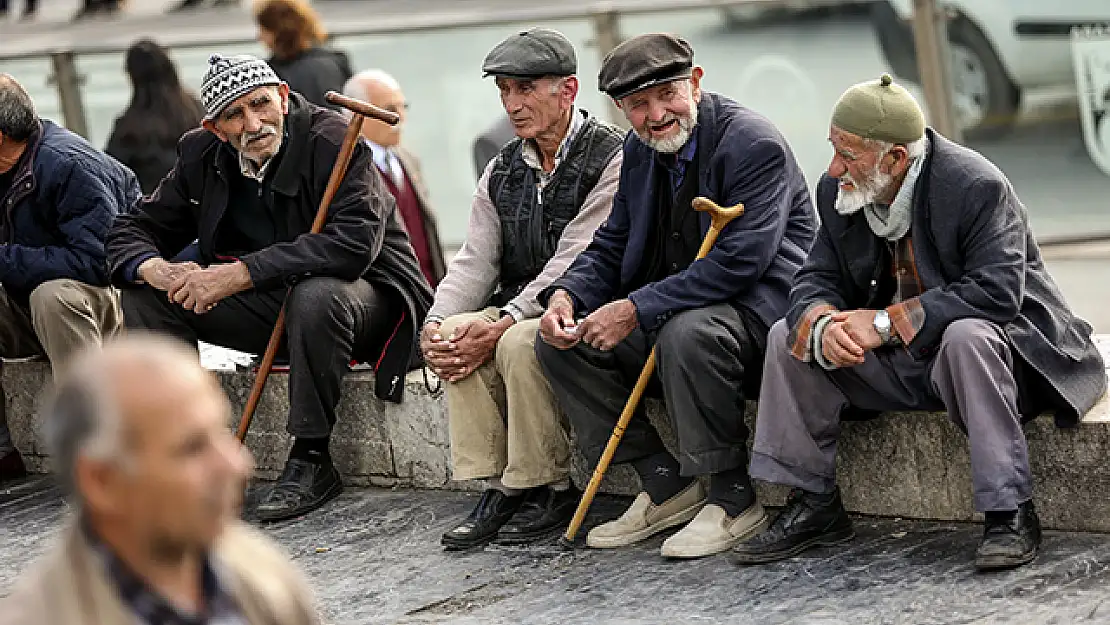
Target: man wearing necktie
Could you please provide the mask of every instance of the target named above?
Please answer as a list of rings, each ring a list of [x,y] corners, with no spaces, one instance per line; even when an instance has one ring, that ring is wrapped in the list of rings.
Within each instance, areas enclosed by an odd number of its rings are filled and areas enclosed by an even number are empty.
[[[400,121],[394,126],[375,120],[366,120],[363,125],[363,137],[372,150],[374,162],[386,185],[396,201],[398,210],[408,233],[422,271],[434,290],[446,271],[446,267],[435,218],[428,200],[428,194],[416,157],[399,145],[407,107],[400,85],[392,76],[381,70],[374,69],[362,72],[352,77],[344,86],[344,93],[400,115]]]

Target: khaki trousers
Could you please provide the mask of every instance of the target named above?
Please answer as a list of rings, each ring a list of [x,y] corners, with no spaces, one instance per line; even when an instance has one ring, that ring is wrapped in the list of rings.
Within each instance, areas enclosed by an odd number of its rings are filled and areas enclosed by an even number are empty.
[[[46,355],[55,374],[60,371],[69,358],[87,344],[99,344],[118,333],[123,325],[118,293],[110,287],[95,287],[70,279],[59,279],[44,283],[31,292],[28,305],[15,301],[0,286],[0,358],[12,359]],[[0,387],[0,458],[10,452],[12,447],[5,416],[3,412],[6,401]]]
[[[534,349],[540,320],[532,319],[513,324],[500,339],[493,358],[464,380],[446,384],[454,480],[466,480],[499,477],[506,487],[520,489],[532,488],[561,481],[569,476],[570,468],[569,442],[559,409],[550,387],[539,366]],[[444,338],[466,322],[481,318],[493,322],[498,319],[498,308],[488,308],[482,311],[449,317],[440,327]]]

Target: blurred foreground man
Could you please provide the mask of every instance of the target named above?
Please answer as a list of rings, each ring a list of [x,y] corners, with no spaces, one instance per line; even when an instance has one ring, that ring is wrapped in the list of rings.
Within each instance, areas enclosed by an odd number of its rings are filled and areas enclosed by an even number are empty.
[[[835,459],[841,411],[850,405],[868,410],[944,410],[968,434],[975,508],[985,514],[985,529],[974,561],[978,569],[1006,569],[1035,559],[1041,540],[1023,423],[1046,410],[1054,411],[1058,426],[1074,426],[1106,390],[1105,366],[1091,338],[1092,326],[1072,313],[1043,263],[1024,208],[1006,177],[990,161],[928,129],[921,109],[910,94],[887,75],[849,88],[834,107],[829,137],[835,155],[816,189],[821,224],[818,237],[792,291],[790,313],[770,331],[751,470],[752,477],[794,487],[786,506],[764,533],[737,547],[734,558],[741,563],[762,563],[788,558],[810,547],[844,542],[854,535],[836,485]]]
[[[399,82],[391,75],[379,69],[371,69],[356,74],[344,85],[344,94],[371,104],[400,116],[399,124],[393,125],[367,118],[362,124],[362,135],[372,150],[374,162],[387,188],[393,196],[424,276],[434,290],[447,271],[435,215],[429,200],[429,194],[418,158],[401,144],[408,106]]]
[[[670,454],[640,404],[612,461],[633,464],[644,490],[620,518],[592,529],[586,537],[589,547],[610,548],[632,545],[673,526],[687,525],[661,545],[663,557],[696,558],[724,551],[763,528],[767,518],[748,479],[747,430],[744,420],[745,399],[757,390],[767,329],[786,312],[791,282],[814,235],[814,214],[806,182],[786,140],[767,119],[725,97],[702,89],[703,68],[693,65],[693,50],[684,39],[667,34],[647,34],[627,40],[605,57],[598,86],[617,102],[634,130],[625,141],[623,167],[611,214],[587,249],[540,298],[547,306],[535,352],[591,466],[596,465],[653,346],[659,361],[653,394],[662,394],[677,440],[678,456]],[[744,203],[745,213],[726,227],[706,259],[694,260],[711,221],[708,214],[695,212],[690,202],[702,195],[724,207]],[[696,476],[709,476],[708,493]]]
[[[118,294],[110,287],[104,240],[116,214],[126,212],[142,194],[134,173],[75,134],[37,116],[35,106],[23,87],[11,76],[0,73],[0,213],[4,214],[0,222],[0,358],[23,358],[45,355],[57,375],[73,353],[88,344],[97,344],[118,332],[123,325]],[[24,475],[24,464],[11,439],[3,412],[4,400],[0,390],[0,483]]]
[[[0,625],[157,625],[195,623],[250,625],[302,625],[319,623],[312,596],[301,575],[267,538],[236,521],[240,499],[250,468],[250,456],[226,428],[231,407],[214,377],[199,366],[194,353],[168,340],[137,336],[83,353],[58,383],[44,409],[44,430],[57,478],[75,505],[76,515],[56,550],[21,578],[12,595],[0,601]]]
[[[589,242],[599,224],[609,215],[620,172],[622,131],[574,105],[579,88],[574,47],[560,32],[538,28],[511,35],[488,54],[482,66],[486,76],[493,76],[516,135],[487,166],[476,189],[465,243],[452,262],[424,326],[422,345],[426,362],[446,381],[454,478],[458,480],[488,479],[488,487],[469,518],[441,538],[448,549],[470,548],[494,539],[507,543],[528,543],[558,530],[571,519],[580,494],[570,482],[570,449],[558,407],[536,359],[534,347],[542,307],[535,296],[558,277]]]
[[[284,300],[287,323],[281,353],[290,359],[288,432],[296,438],[280,479],[260,501],[255,513],[263,521],[285,520],[316,509],[339,494],[343,486],[328,449],[342,382],[352,360],[375,363],[377,397],[400,403],[407,371],[417,361],[417,328],[430,303],[431,293],[397,214],[395,203],[374,171],[369,147],[357,142],[347,172],[331,204],[322,233],[309,233],[347,130],[341,114],[313,105],[287,87],[261,59],[213,55],[200,95],[206,110],[203,129],[192,130],[180,140],[177,163],[153,193],[114,224],[107,243],[113,280],[123,288],[122,301],[127,327],[163,331],[194,345],[199,340],[253,354],[263,354]],[[198,239],[199,263],[170,261],[193,241]]]

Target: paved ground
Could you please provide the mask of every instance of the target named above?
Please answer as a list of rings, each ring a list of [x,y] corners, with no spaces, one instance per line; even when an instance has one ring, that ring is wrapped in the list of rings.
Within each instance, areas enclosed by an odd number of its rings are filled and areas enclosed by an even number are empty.
[[[268,528],[310,576],[327,618],[335,624],[428,623],[499,625],[537,624],[570,625],[593,623],[625,625],[717,623],[775,625],[1002,624],[1042,625],[1110,622],[1110,542],[1098,535],[1047,533],[1041,558],[1033,565],[1014,572],[986,575],[975,573],[969,564],[980,530],[975,526],[861,518],[856,520],[857,538],[844,549],[816,551],[805,557],[764,567],[737,568],[721,557],[691,562],[666,562],[658,557],[660,537],[639,548],[609,552],[563,550],[554,542],[528,548],[491,547],[475,552],[448,555],[438,547],[438,536],[473,505],[473,495],[443,492],[363,490],[349,492],[317,514]],[[19,573],[48,547],[64,518],[65,506],[40,478],[0,494],[0,595],[6,594]],[[602,497],[588,523],[619,514],[626,502]]]

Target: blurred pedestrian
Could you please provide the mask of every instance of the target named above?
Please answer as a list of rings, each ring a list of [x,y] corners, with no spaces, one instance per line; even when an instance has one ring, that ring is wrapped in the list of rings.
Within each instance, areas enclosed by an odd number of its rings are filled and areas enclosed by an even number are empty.
[[[345,83],[353,75],[348,56],[343,52],[324,47],[328,35],[318,16],[305,0],[256,0],[254,7],[254,16],[259,29],[258,38],[273,56],[267,61],[280,78],[289,85],[290,89],[303,95],[309,102],[339,110],[325,101],[324,95],[328,90],[341,91]]]
[[[199,127],[203,114],[203,108],[198,98],[182,86],[175,65],[165,49],[149,39],[143,39],[133,44],[126,53],[125,66],[133,91],[130,104],[121,116],[117,118],[107,143],[106,152],[134,171],[145,195],[151,193],[176,161],[177,142],[186,131]]]
[[[23,13],[21,19],[26,20],[33,19],[37,12],[38,0],[25,0]],[[10,0],[0,0],[0,20],[6,20],[9,13],[11,4]]]
[[[198,9],[204,6],[218,7],[221,6],[234,6],[239,4],[239,0],[207,0],[184,0],[170,10],[172,12],[183,11],[187,10]]]
[[[252,625],[314,625],[320,622],[311,592],[302,576],[268,538],[236,520],[252,459],[227,428],[231,407],[215,378],[200,366],[194,353],[169,339],[131,335],[108,346],[81,354],[59,382],[44,408],[45,434],[56,476],[75,505],[76,513],[55,551],[20,581],[12,595],[0,601],[0,625],[148,624],[197,623]]]
[[[395,199],[423,273],[434,289],[446,272],[446,268],[434,212],[430,205],[428,191],[416,156],[400,145],[408,106],[398,81],[394,77],[378,68],[359,73],[348,81],[344,87],[345,94],[398,114],[401,120],[394,126],[375,120],[366,120],[363,125],[362,135],[372,149],[374,161],[387,187]]]
[[[75,20],[81,20],[93,17],[102,16],[109,16],[117,14],[121,9],[121,0],[84,0],[82,7],[74,17]]]

